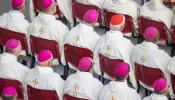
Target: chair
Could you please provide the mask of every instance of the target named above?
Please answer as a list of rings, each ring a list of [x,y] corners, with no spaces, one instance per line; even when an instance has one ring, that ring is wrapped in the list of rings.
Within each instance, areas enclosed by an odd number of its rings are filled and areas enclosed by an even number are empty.
[[[0,28],[0,53],[3,53],[3,28]]]
[[[78,68],[79,60],[84,57],[89,57],[93,59],[93,52],[90,50],[85,48],[77,47],[67,44],[65,44],[64,47],[64,51],[67,68],[66,71],[68,71],[64,74],[68,75],[69,67],[68,62],[73,65],[76,69],[80,69]]]
[[[27,85],[28,99],[29,100],[59,100],[59,96],[58,98],[56,91],[46,90],[37,89],[32,87],[28,85]]]
[[[33,0],[33,6],[36,11],[41,12],[42,11],[41,4],[41,0]],[[56,13],[57,15],[61,15],[61,12],[58,6],[57,8],[57,12]],[[57,2],[57,0],[54,1]]]
[[[140,85],[139,82],[143,83],[144,85],[150,88],[153,88],[153,85],[156,80],[160,78],[164,78],[164,74],[163,73],[160,69],[154,68],[153,68],[146,66],[136,63],[135,64],[135,74],[138,85],[138,93],[140,89]],[[146,91],[148,89],[147,87]],[[147,93],[146,93],[147,95],[149,94]]]
[[[111,59],[102,55],[101,53],[99,56],[100,60],[99,58],[100,65],[100,69],[102,73],[102,77],[104,74],[104,73],[108,75],[109,77],[114,79],[115,78],[115,74],[114,71],[116,67],[119,63],[124,62],[123,60],[119,59]],[[102,82],[104,83],[104,77]]]
[[[24,95],[23,90],[22,83],[16,80],[12,80],[0,78],[0,94],[2,94],[2,92],[5,87],[12,86],[16,89],[17,93],[18,94],[17,99],[22,100],[24,100]]]
[[[125,25],[123,30],[122,31],[123,34],[125,34],[129,32],[134,33],[135,31],[134,25],[133,22],[132,17],[128,15],[124,15],[125,17]],[[112,17],[113,16],[117,13],[109,12],[106,10],[104,10],[104,15],[105,27],[107,28],[106,31],[109,30],[110,26],[110,21]],[[132,34],[133,36],[134,38],[134,34]]]
[[[171,78],[172,88],[175,94],[175,75],[171,74]]]
[[[167,0],[169,1],[164,0],[163,3],[164,5],[173,6],[175,5],[175,2],[171,2],[171,0]]]
[[[171,34],[172,46],[171,55],[173,58],[175,51],[175,26],[173,24],[171,27]]]
[[[55,41],[53,40],[49,40],[37,37],[30,35],[30,42],[31,50],[34,56],[34,54],[36,54],[40,52],[42,50],[50,50],[52,53],[54,59],[58,59],[58,60],[61,65],[61,61],[60,58],[61,60],[60,48],[59,44]],[[31,66],[33,69],[35,61],[35,57],[33,56],[32,58],[32,62]]]
[[[63,100],[87,100],[89,99],[84,99],[71,96],[67,94],[64,94],[63,96]]]
[[[162,40],[168,41],[168,34],[167,30],[168,30],[166,26],[163,22],[151,20],[148,19],[143,17],[139,17],[138,20],[139,32],[139,36],[138,43],[142,42],[143,41],[142,37],[144,33],[146,28],[150,27],[154,27],[158,29],[160,34],[160,35],[159,39]]]
[[[76,24],[76,19],[74,18],[77,18],[82,21],[83,21],[83,17],[85,13],[89,10],[93,9],[98,11],[99,12],[99,16],[98,21],[100,24],[102,22],[101,15],[101,11],[98,7],[90,5],[86,5],[76,2],[76,0],[72,0],[72,8],[74,19],[74,27]]]

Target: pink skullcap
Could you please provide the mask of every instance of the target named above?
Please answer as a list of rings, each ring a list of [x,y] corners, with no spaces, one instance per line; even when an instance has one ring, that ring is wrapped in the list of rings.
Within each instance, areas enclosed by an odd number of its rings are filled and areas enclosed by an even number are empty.
[[[13,8],[17,8],[21,6],[23,4],[23,0],[12,0],[11,3],[11,4]]]
[[[39,63],[43,62],[53,59],[52,53],[48,50],[43,50],[39,52],[37,56],[38,62],[41,62]]]
[[[129,65],[127,63],[121,62],[123,63],[118,64],[115,69],[115,75],[121,77],[122,77],[128,74],[129,70]]]
[[[9,95],[10,96],[16,94],[16,89],[14,87],[10,86],[7,87],[3,89],[3,94],[5,95]]]
[[[144,37],[148,39],[153,39],[157,34],[157,29],[153,27],[150,27],[146,28],[146,29],[144,33]]]
[[[154,91],[156,92],[160,92],[166,88],[167,87],[167,83],[165,79],[163,78],[159,78],[161,79],[156,80],[154,84]]]
[[[45,8],[49,8],[51,5],[53,0],[42,0],[41,3],[42,7]]]
[[[90,68],[92,63],[91,58],[87,57],[85,57],[81,58],[81,60],[79,62],[79,69],[82,71],[86,71]]]
[[[11,39],[9,40],[8,40],[5,46],[5,48],[7,48],[9,50],[13,50],[19,46],[20,42],[20,41],[15,39]]]
[[[88,22],[92,22],[96,21],[99,15],[97,11],[95,10],[89,10],[85,13],[84,18],[84,20]]]

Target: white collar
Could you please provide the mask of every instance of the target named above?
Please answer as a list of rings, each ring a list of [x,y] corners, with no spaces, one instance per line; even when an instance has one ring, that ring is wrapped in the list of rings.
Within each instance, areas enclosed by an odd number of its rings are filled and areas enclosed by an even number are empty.
[[[94,28],[85,24],[81,23],[79,25],[80,31],[84,32],[84,31],[88,33],[88,31],[94,31]]]
[[[168,100],[166,96],[153,93],[152,93],[150,97],[151,97],[152,100]]]
[[[36,65],[36,67],[34,69],[37,73],[38,74],[42,75],[43,74],[53,73],[53,69],[50,67],[43,67]]]
[[[151,42],[147,42],[145,41],[141,43],[141,47],[145,49],[158,49],[158,46],[155,44]]]
[[[118,31],[114,31],[110,30],[111,31],[106,32],[105,36],[106,34],[106,41],[110,41],[122,39],[124,38],[122,32]]]
[[[117,4],[122,4],[122,5],[126,4],[132,0],[114,0],[112,1],[113,3],[119,5]]]
[[[10,10],[7,17],[9,21],[10,20],[20,20],[25,18],[25,16],[23,15],[24,14],[19,11],[15,10]]]
[[[48,21],[48,22],[51,21],[55,21],[56,20],[55,16],[48,14],[46,14],[42,12],[40,12],[38,16],[42,19]]]
[[[75,74],[76,77],[82,79],[86,79],[84,80],[91,78],[93,78],[92,74],[89,72],[85,72],[77,71]]]
[[[13,62],[17,62],[17,57],[15,55],[8,53],[4,52],[3,54],[0,54],[0,63],[3,64]]]
[[[122,82],[116,81],[112,81],[108,84],[108,88],[112,91],[121,91],[119,90],[129,88],[127,84],[127,81]]]

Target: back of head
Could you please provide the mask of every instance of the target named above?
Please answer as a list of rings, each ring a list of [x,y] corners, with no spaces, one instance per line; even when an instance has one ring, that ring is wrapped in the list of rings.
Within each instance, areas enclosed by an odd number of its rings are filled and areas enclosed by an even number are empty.
[[[143,35],[144,35],[146,41],[149,42],[157,43],[159,39],[159,33],[157,29],[153,27],[150,27],[146,28],[146,29]]]
[[[79,66],[79,70],[83,72],[90,72],[93,67],[93,63],[91,58],[87,57],[85,57],[81,58],[81,60],[79,61],[79,65],[77,66]]]
[[[116,81],[125,81],[127,78],[130,71],[130,68],[129,64],[123,62],[121,63],[116,66],[116,67],[114,72],[116,76]]]
[[[22,50],[21,44],[19,40],[13,39],[9,39],[11,40],[8,40],[5,46],[5,52],[12,54],[16,55],[14,56],[19,56]]]
[[[56,13],[56,11],[57,7],[56,9],[57,3],[53,0],[41,0],[41,3],[42,11],[47,14],[51,14],[52,15]]]
[[[161,79],[157,79],[154,83],[154,93],[161,95],[167,95],[168,87],[168,85],[165,79],[163,78],[159,78]]]
[[[99,14],[98,13],[96,10],[88,10],[85,14],[83,18],[83,22],[86,24],[88,24],[94,26],[98,19]]]
[[[116,31],[122,31],[124,27],[125,21],[125,16],[124,16],[120,14],[118,14],[114,15],[111,19],[110,24],[110,29],[114,31],[118,30]]]
[[[11,0],[11,4],[14,10],[18,10],[22,12],[26,11],[25,10],[25,0]]]
[[[17,96],[16,89],[13,87],[11,86],[9,86],[5,88],[4,89],[2,93],[2,99],[5,100],[17,100]]]
[[[39,65],[40,66],[44,67],[48,67],[52,66],[53,55],[52,54],[49,50],[44,50],[40,51],[37,55],[37,58]]]

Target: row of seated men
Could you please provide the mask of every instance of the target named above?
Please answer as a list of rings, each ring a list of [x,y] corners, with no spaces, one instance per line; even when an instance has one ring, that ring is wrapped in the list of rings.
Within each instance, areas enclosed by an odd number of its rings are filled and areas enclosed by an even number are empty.
[[[76,73],[69,76],[65,81],[61,78],[59,74],[55,73],[51,67],[52,65],[53,58],[52,53],[48,50],[44,50],[40,51],[37,55],[38,64],[33,69],[29,69],[25,66],[17,62],[17,58],[22,50],[21,48],[21,44],[19,40],[12,39],[8,40],[5,46],[5,51],[4,53],[0,55],[0,78],[16,80],[20,81],[22,83],[24,91],[24,94],[26,94],[25,99],[27,100],[27,85],[31,86],[34,88],[45,90],[55,90],[59,98],[59,100],[64,100],[63,97],[64,93],[74,97],[87,99],[88,100],[142,100],[140,95],[137,93],[135,89],[129,87],[127,83],[127,79],[130,75],[132,68],[130,65],[124,62],[120,63],[116,66],[114,71],[115,75],[115,79],[114,79],[104,86],[103,85],[99,80],[93,77],[93,73],[94,65],[95,64],[92,59],[88,57],[83,57],[79,62],[79,66],[78,64],[79,69]],[[144,98],[143,100],[168,100],[167,96],[169,89],[169,85],[166,79],[162,78],[159,79],[154,82],[154,92],[149,96]],[[2,99],[5,100],[17,100],[17,95],[16,91],[13,87],[9,86],[3,90]],[[150,36],[153,34],[149,34]]]
[[[130,71],[129,75],[134,88],[138,88],[137,87],[136,81],[134,73],[134,63],[142,64],[146,66],[150,66],[151,67],[160,69],[164,74],[170,85],[171,86],[170,78],[168,72],[174,74],[173,66],[174,64],[174,57],[173,59],[167,54],[163,51],[159,50],[157,45],[159,36],[158,30],[153,27],[150,27],[146,29],[144,36],[147,39],[142,44],[134,46],[131,41],[123,37],[122,31],[125,21],[125,17],[119,14],[112,17],[110,24],[110,30],[106,34],[101,37],[94,31],[94,27],[99,15],[97,11],[93,10],[89,10],[84,16],[83,22],[78,25],[70,30],[70,33],[66,26],[55,18],[53,15],[56,11],[56,5],[57,5],[54,1],[50,0],[42,0],[41,4],[43,9],[43,10],[34,20],[30,26],[29,26],[28,21],[20,22],[25,19],[21,12],[25,11],[25,1],[21,0],[12,0],[12,5],[13,9],[9,14],[4,14],[0,20],[0,25],[3,24],[1,27],[9,29],[14,31],[21,32],[20,29],[27,31],[21,33],[26,33],[27,37],[31,34],[35,36],[43,38],[57,41],[60,45],[61,57],[62,64],[65,65],[63,46],[64,44],[68,44],[89,49],[94,52],[94,56],[93,61],[95,62],[94,71],[96,74],[101,75],[99,63],[99,53],[113,59],[121,59],[130,65]],[[5,59],[11,59],[7,56],[1,57],[0,61],[2,62],[2,65],[9,61]],[[70,64],[68,65],[72,68],[75,67]],[[110,79],[106,74],[104,77]],[[170,91],[172,97],[175,95]],[[3,16],[6,16],[4,20]],[[28,28],[30,29],[28,34]],[[5,73],[1,75],[6,75]],[[23,27],[28,26],[28,27]]]

